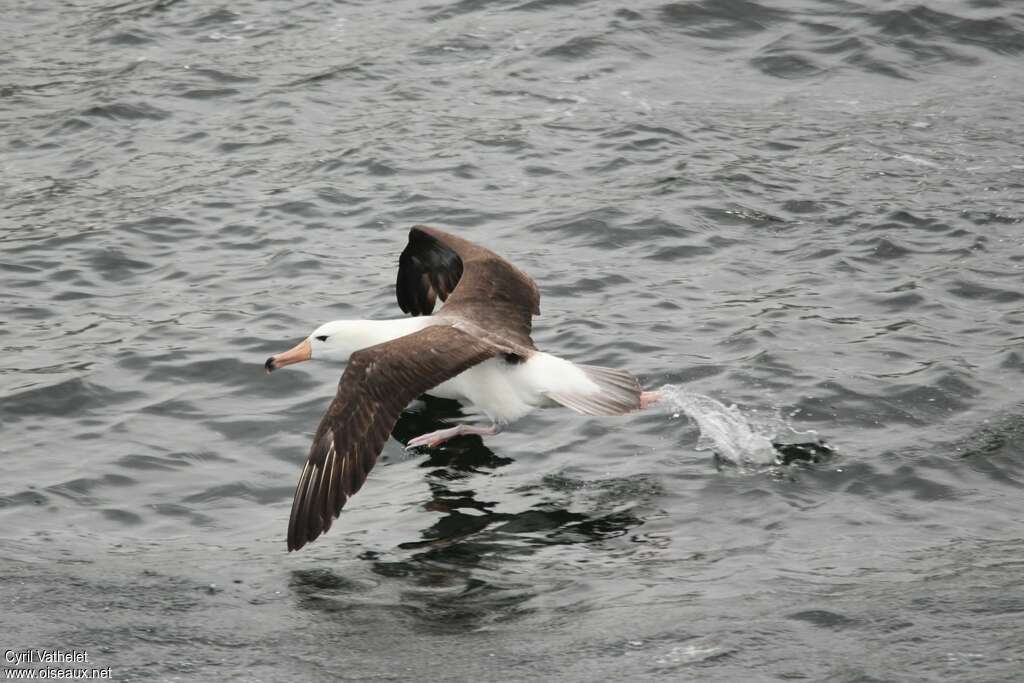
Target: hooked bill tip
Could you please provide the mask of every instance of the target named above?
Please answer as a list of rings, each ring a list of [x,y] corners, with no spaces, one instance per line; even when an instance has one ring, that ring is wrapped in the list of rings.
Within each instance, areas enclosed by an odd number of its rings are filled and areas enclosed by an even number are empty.
[[[264,365],[265,369],[268,374],[272,372],[275,368],[274,363],[274,357],[269,357],[266,361]]]

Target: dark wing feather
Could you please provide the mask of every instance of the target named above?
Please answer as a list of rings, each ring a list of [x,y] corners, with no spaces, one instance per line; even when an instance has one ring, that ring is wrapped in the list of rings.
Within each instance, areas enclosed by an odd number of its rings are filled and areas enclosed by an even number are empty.
[[[410,229],[409,240],[399,259],[399,269],[396,284],[396,294],[401,310],[414,315],[432,314],[437,298],[446,303],[442,315],[468,320],[525,348],[534,348],[530,335],[532,328],[532,316],[539,314],[540,293],[534,282],[524,273],[507,261],[488,249],[435,228],[419,225]]]
[[[305,465],[296,487],[288,530],[288,550],[297,550],[327,531],[349,498],[359,490],[376,461],[402,410],[419,395],[484,360],[507,350],[447,325],[435,325],[410,335],[358,351],[352,355],[339,383],[337,394],[319,424]]]
[[[408,244],[400,255],[398,277],[396,283],[396,297],[402,311],[416,316],[432,314],[437,297],[445,302],[463,275],[463,260],[457,252],[429,232],[418,226],[410,230]]]

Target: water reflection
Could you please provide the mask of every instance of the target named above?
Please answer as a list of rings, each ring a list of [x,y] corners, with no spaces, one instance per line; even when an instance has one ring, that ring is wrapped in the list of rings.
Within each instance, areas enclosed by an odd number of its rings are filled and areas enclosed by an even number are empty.
[[[530,555],[537,546],[594,541],[623,534],[643,521],[630,514],[619,513],[594,517],[588,514],[567,511],[549,499],[526,511],[515,513],[497,512],[493,501],[480,501],[472,489],[462,487],[457,484],[471,474],[495,469],[511,463],[512,459],[496,455],[479,436],[469,435],[452,439],[444,449],[431,449],[423,466],[432,468],[428,478],[433,499],[425,506],[430,510],[444,513],[443,517],[421,533],[422,539],[399,544],[402,549],[424,549],[433,559],[453,553],[457,562],[465,559],[465,548],[449,549],[453,543],[463,544],[472,535],[476,544]],[[423,432],[449,426],[452,419],[461,416],[457,402],[427,399],[422,410],[408,411],[401,417],[392,435],[402,443]],[[486,530],[483,539],[478,536]]]

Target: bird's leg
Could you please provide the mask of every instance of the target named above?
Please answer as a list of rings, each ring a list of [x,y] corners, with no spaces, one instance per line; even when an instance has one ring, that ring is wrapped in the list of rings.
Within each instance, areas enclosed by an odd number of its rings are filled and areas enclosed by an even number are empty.
[[[662,397],[659,391],[642,391],[640,397],[640,410],[644,410],[656,402]]]
[[[439,430],[422,435],[414,438],[409,441],[406,446],[406,450],[419,446],[435,447],[444,443],[455,436],[471,434],[483,436],[491,436],[497,434],[501,431],[501,427],[497,423],[485,428],[461,424],[454,427]]]

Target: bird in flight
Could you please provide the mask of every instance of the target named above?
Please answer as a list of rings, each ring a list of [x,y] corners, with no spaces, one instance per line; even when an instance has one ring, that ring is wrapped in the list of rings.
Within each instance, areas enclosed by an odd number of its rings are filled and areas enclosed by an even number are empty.
[[[339,320],[322,324],[292,349],[269,357],[264,365],[267,372],[309,359],[347,362],[334,398],[320,422],[295,491],[287,535],[288,551],[297,550],[327,532],[349,498],[361,488],[405,406],[423,394],[455,400],[490,419],[488,427],[463,424],[417,436],[406,447],[435,447],[458,435],[492,435],[538,407],[562,405],[584,415],[621,415],[644,408],[658,399],[657,392],[642,390],[635,376],[624,370],[577,364],[537,349],[531,337],[532,317],[539,314],[540,293],[535,283],[514,265],[486,248],[433,227],[419,225],[410,230],[408,242],[399,259],[396,292],[399,308],[413,317],[388,320]],[[438,299],[444,305],[434,313]]]

